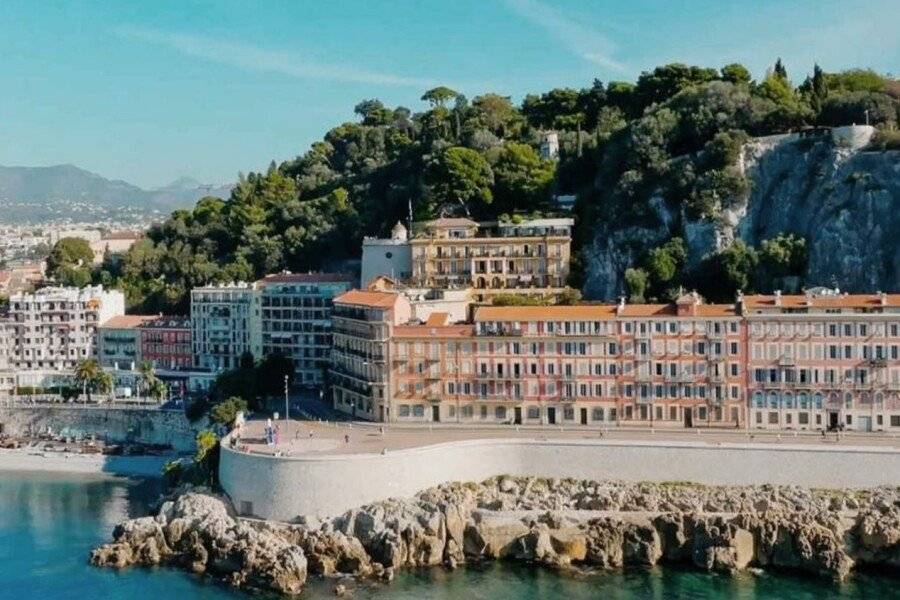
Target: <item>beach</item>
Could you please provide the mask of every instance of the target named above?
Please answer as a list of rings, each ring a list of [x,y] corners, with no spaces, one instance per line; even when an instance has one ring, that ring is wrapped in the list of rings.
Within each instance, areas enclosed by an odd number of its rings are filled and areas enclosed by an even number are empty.
[[[163,466],[172,457],[160,456],[110,456],[98,454],[80,454],[68,452],[55,452],[30,449],[2,449],[0,453],[0,471],[39,471],[118,476],[159,477]]]

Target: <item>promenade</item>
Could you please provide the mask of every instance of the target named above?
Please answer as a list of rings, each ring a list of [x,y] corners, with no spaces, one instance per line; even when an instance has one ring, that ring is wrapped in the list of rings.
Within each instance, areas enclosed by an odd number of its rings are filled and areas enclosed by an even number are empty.
[[[420,424],[375,424],[366,422],[272,421],[279,429],[278,444],[268,445],[265,441],[265,419],[246,422],[237,448],[246,452],[291,457],[364,454],[375,454],[443,443],[476,440],[592,441],[651,443],[677,442],[715,446],[723,444],[748,444],[772,446],[799,445],[832,449],[844,447],[868,447],[900,450],[900,435],[888,433],[827,432],[824,437],[820,432],[765,431],[689,429],[647,429],[616,427],[608,428],[495,425],[476,426],[447,424],[424,425]]]

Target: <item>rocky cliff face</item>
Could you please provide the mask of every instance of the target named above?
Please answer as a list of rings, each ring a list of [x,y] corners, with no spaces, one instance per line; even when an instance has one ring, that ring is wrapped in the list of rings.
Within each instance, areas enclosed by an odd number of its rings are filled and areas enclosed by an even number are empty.
[[[642,252],[678,235],[688,244],[691,267],[697,265],[703,257],[716,252],[738,238],[754,246],[785,231],[806,237],[811,254],[805,280],[810,284],[838,286],[844,289],[863,292],[900,290],[900,158],[900,151],[870,152],[863,150],[871,138],[871,127],[846,127],[818,137],[802,138],[795,134],[754,139],[745,145],[738,166],[752,183],[747,197],[730,199],[717,221],[692,221],[673,214],[661,200],[650,201],[659,224],[652,227],[619,229],[613,224],[599,224],[592,244],[585,249],[586,297],[611,300],[624,292],[623,274],[625,269],[635,265]]]
[[[497,477],[481,483],[448,484],[429,489],[410,499],[394,499],[367,505],[325,521],[300,518],[296,524],[278,524],[237,518],[227,500],[202,492],[190,492],[162,504],[156,516],[127,521],[116,528],[113,541],[92,552],[92,564],[122,568],[132,564],[180,566],[195,572],[212,574],[236,586],[297,594],[309,574],[326,577],[357,576],[390,579],[397,568],[444,566],[452,568],[467,562],[498,559],[519,560],[561,569],[606,568],[663,563],[686,563],[702,570],[732,573],[756,566],[784,568],[841,580],[857,565],[874,565],[893,570],[900,569],[900,487],[865,490],[814,491],[795,487],[713,487],[684,484],[641,484],[532,478]]]

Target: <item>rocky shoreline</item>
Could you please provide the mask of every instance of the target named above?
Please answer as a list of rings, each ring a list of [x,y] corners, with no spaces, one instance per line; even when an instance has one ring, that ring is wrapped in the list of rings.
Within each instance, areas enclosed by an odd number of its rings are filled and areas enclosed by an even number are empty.
[[[113,541],[94,550],[90,556],[93,565],[123,568],[132,565],[168,565],[215,576],[235,586],[291,594],[300,593],[308,576],[392,578],[396,569],[444,565],[450,569],[469,562],[500,559],[522,561],[560,569],[597,569],[660,564],[687,564],[703,570],[732,573],[751,568],[781,568],[843,581],[858,566],[877,567],[900,573],[900,486],[859,490],[817,490],[779,486],[727,487],[702,486],[685,483],[641,484],[533,478],[496,477],[481,483],[452,483],[429,489],[410,499],[393,499],[364,506],[325,521],[301,517],[289,525],[237,517],[228,499],[203,489],[186,490],[161,503],[155,515],[127,521],[114,528]]]

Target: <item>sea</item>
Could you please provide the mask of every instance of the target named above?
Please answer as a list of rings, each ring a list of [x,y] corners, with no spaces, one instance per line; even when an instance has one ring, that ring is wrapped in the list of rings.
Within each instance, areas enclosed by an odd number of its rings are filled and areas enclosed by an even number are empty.
[[[0,472],[0,599],[70,600],[267,599],[270,595],[252,594],[232,589],[212,579],[166,568],[132,568],[119,572],[88,565],[89,550],[110,538],[113,527],[125,518],[144,515],[160,491],[158,480],[111,479],[106,477],[48,473]],[[857,599],[876,600],[900,599],[900,579],[884,574],[858,574],[842,585],[795,575],[770,573],[732,577],[666,567],[619,571],[579,576],[563,575],[550,570],[519,565],[495,563],[455,570],[433,569],[400,573],[391,584],[343,582],[356,600],[588,600],[682,599],[801,600]],[[334,599],[335,581],[312,580],[299,598],[311,600]]]

